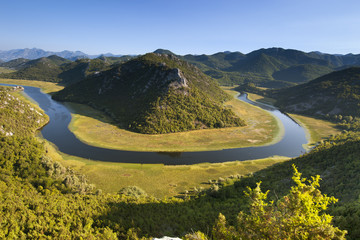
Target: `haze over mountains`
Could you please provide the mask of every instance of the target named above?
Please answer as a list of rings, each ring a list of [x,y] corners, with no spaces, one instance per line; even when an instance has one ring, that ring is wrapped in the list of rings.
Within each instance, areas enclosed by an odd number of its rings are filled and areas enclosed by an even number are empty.
[[[95,58],[103,55],[111,57],[109,56],[119,57],[123,55],[114,55],[110,53],[95,55],[89,55],[80,51],[70,51],[66,50],[59,52],[47,51],[40,49],[36,48],[28,49],[30,48],[26,48],[24,49],[16,49],[5,51],[1,51],[0,49],[0,60],[5,61],[10,61],[19,58],[23,58],[32,60],[53,55],[57,55],[57,56],[71,60],[75,60],[79,58]]]

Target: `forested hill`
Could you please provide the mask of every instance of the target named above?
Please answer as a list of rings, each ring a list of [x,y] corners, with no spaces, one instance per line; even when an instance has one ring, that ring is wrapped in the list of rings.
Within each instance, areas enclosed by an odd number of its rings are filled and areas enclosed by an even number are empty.
[[[112,64],[126,61],[130,59],[130,56],[114,57],[110,57],[100,56],[99,58],[91,59],[80,59],[73,61],[54,55],[50,55],[52,56],[39,58],[40,59],[30,60],[21,58],[0,64],[0,66],[16,70],[15,72],[3,74],[0,74],[1,79],[2,78],[21,79],[46,81],[57,82],[67,85],[83,80],[86,77],[99,71],[105,70],[110,68]]]
[[[164,133],[185,131],[194,129],[213,128],[236,126],[241,126],[245,123],[230,110],[224,107],[223,103],[229,96],[219,88],[216,82],[204,74],[196,67],[171,55],[165,55],[149,53],[112,68],[89,77],[83,81],[65,88],[53,96],[56,100],[85,103],[109,113],[122,127],[143,133]]]
[[[270,91],[270,95],[277,100],[277,106],[278,106],[286,111],[291,112],[323,116],[329,114],[329,115],[360,116],[360,67],[354,67],[331,73],[304,84],[275,91]]]
[[[351,66],[360,66],[360,55],[355,55],[351,54],[345,55],[339,55],[325,54],[317,52],[306,53],[298,50],[278,48],[270,48],[266,49],[261,49],[245,54],[238,52],[221,52],[210,55],[193,55],[189,54],[184,56],[179,57],[196,65],[205,73],[214,78],[221,84],[241,84],[251,82],[259,86],[275,88],[284,87],[306,82],[331,72],[337,70]],[[158,52],[165,52],[168,50],[163,50],[159,49]]]

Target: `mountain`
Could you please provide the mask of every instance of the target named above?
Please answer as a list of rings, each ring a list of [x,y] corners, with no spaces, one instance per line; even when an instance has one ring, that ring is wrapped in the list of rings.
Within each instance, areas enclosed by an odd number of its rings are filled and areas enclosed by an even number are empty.
[[[229,96],[211,79],[194,66],[172,55],[149,53],[114,67],[109,70],[94,74],[82,81],[67,87],[53,96],[54,100],[71,101],[89,104],[108,113],[123,127],[138,132],[152,134],[186,131],[196,129],[241,126],[245,123],[229,109],[225,108],[222,104]]]
[[[30,61],[30,60],[23,58],[19,58],[6,62],[0,63],[0,66],[3,67],[19,70],[17,69],[20,69],[26,65],[24,64]]]
[[[28,61],[22,59],[20,60],[14,60],[8,63],[14,64],[13,66],[19,70],[15,72],[7,74],[0,75],[5,78],[25,79],[36,80],[42,80],[55,82],[59,82],[61,80],[57,77],[62,71],[61,66],[68,63],[72,61],[54,55],[50,56]]]
[[[175,55],[174,53],[169,50],[163,49],[158,49],[153,52],[154,53],[160,54]]]
[[[84,53],[79,51],[72,52],[74,51],[67,51],[57,52],[45,51],[41,49],[34,48],[30,49],[26,48],[24,49],[17,49],[6,51],[0,51],[0,59],[4,61],[10,61],[14,59],[21,58],[29,59],[31,60],[49,56],[54,55],[60,56],[60,57],[69,59],[70,58],[82,56],[88,56]]]
[[[329,54],[318,52],[310,52],[308,53],[293,49],[273,48],[262,49],[264,48],[245,54],[238,52],[220,52],[210,55],[194,55],[188,54],[183,56],[177,55],[169,50],[163,49],[157,49],[153,53],[172,55],[191,63],[196,66],[206,74],[215,79],[222,85],[230,85],[248,83],[252,83],[262,87],[275,88],[288,87],[307,82],[330,72],[348,68],[352,66],[360,66],[360,55],[350,54],[343,55],[335,54]],[[125,61],[135,57],[130,55],[124,56],[109,53],[100,55],[88,55],[78,51],[74,52],[67,51],[57,52],[49,52],[39,49],[19,49],[8,51],[0,51],[0,59],[11,59],[18,57],[31,59],[37,57],[47,57],[51,55],[56,55],[74,61],[82,59],[92,59],[99,58],[111,65],[116,63]],[[11,63],[9,68],[19,69],[12,66],[17,64]],[[6,67],[6,63],[2,63],[0,66]]]
[[[276,105],[288,112],[292,112],[304,114],[319,115],[338,115],[336,114],[355,116],[360,116],[360,67],[354,67],[330,73],[307,83],[296,86],[275,91],[270,91],[270,95],[277,100]]]
[[[348,55],[334,55],[315,52],[306,53],[298,50],[277,48],[269,48],[256,50],[247,54],[243,54],[238,52],[222,52],[211,55],[187,55],[178,57],[190,62],[200,68],[203,72],[216,79],[221,84],[228,85],[252,82],[259,86],[275,88],[290,86],[300,83],[304,83],[331,72],[352,66],[360,66],[360,55],[346,54]]]
[[[302,83],[307,81],[310,79],[314,79],[318,77],[329,73],[333,71],[331,67],[319,65],[311,64],[303,64],[299,65],[296,65],[277,71],[272,74],[272,76],[275,80],[291,82],[298,83]]]
[[[18,70],[15,72],[4,74],[0,74],[0,77],[16,79],[25,79],[45,81],[60,82],[67,85],[81,80],[91,74],[110,68],[111,65],[127,61],[132,58],[132,56],[110,57],[101,56],[98,58],[93,59],[83,58],[73,61],[54,55],[33,60],[21,59],[17,59],[0,64],[0,66]]]
[[[71,60],[75,61],[75,60],[83,58],[89,58],[91,59],[96,58],[102,55],[110,57],[120,57],[123,55],[114,55],[110,53],[105,54],[93,55],[89,55],[84,53],[80,51],[69,51],[67,50],[59,52],[47,51],[40,49],[36,48],[28,49],[30,48],[27,48],[23,49],[16,49],[5,51],[0,51],[0,60],[6,61],[10,61],[19,58],[23,58],[32,60],[49,56],[54,55]]]

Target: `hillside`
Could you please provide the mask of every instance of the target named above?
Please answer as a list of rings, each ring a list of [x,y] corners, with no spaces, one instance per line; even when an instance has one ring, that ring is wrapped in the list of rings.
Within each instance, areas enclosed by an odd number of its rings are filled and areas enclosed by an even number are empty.
[[[1,78],[20,79],[35,80],[55,82],[60,82],[66,85],[82,80],[87,76],[103,70],[109,69],[111,65],[127,61],[132,58],[131,56],[113,57],[100,56],[99,58],[91,59],[84,58],[71,61],[55,55],[54,55],[33,60],[21,59],[17,59],[0,64],[0,67],[3,67],[18,70],[12,73],[0,74]]]
[[[360,237],[358,220],[360,211],[358,200],[360,189],[358,181],[359,175],[359,133],[347,133],[322,142],[314,151],[300,157],[255,173],[250,176],[231,176],[208,181],[212,186],[208,191],[194,190],[187,193],[186,201],[174,198],[161,200],[146,196],[141,189],[130,187],[113,194],[101,194],[100,190],[93,194],[91,185],[87,184],[83,176],[78,176],[71,170],[63,168],[60,163],[54,162],[47,156],[43,144],[31,136],[34,132],[24,132],[13,129],[14,136],[0,136],[0,205],[1,209],[0,234],[3,238],[56,238],[73,239],[77,238],[92,239],[138,239],[134,236],[183,236],[187,233],[199,230],[211,235],[211,229],[220,213],[224,214],[229,224],[235,225],[239,211],[248,211],[248,201],[244,193],[247,186],[254,187],[258,181],[262,181],[262,190],[270,190],[269,199],[281,199],[289,190],[291,183],[291,164],[296,164],[303,176],[308,178],[317,174],[321,176],[320,188],[322,193],[337,197],[340,201],[328,210],[334,217],[334,225],[349,231],[348,239],[356,239]],[[34,113],[25,101],[15,98],[13,91],[5,90],[5,96],[10,99],[8,94],[14,97],[11,105],[0,108],[5,124],[14,120],[13,114],[22,109],[25,114],[15,126],[20,127],[28,121],[27,115]],[[35,120],[29,127],[34,129],[38,126]],[[12,106],[21,106],[19,110]]]
[[[158,49],[153,53],[172,55],[195,65],[203,72],[216,80],[220,85],[230,85],[248,83],[250,82],[262,87],[276,88],[287,87],[307,82],[330,72],[354,66],[360,66],[360,55],[349,54],[345,55],[331,54],[326,54],[318,52],[312,52],[308,53],[292,49],[272,48],[266,49],[259,49],[249,53],[245,54],[238,52],[220,52],[210,55],[203,54],[197,55],[188,54],[183,56],[177,55],[170,51],[165,49]],[[31,79],[71,83],[81,80],[89,73],[82,74],[82,77],[75,80],[63,79],[73,75],[75,70],[69,68],[69,66],[62,66],[60,70],[50,64],[47,68],[43,66],[35,66],[30,60],[20,58],[4,63],[0,63],[0,67],[6,67],[15,69],[20,71],[9,75],[0,75],[4,78]],[[127,61],[136,56],[117,56],[110,54],[106,54],[97,56],[79,55],[75,52],[64,51],[59,53],[53,53],[60,57],[72,60],[76,62],[80,60],[93,61],[88,59],[101,60],[108,66]],[[25,50],[16,50],[8,52],[4,51],[0,53],[9,57],[9,61],[13,56],[33,58],[33,56],[43,56],[39,59],[48,59],[51,52],[40,51],[39,49],[29,49]],[[81,71],[75,74],[78,78]],[[26,64],[29,60],[30,65]]]
[[[30,61],[30,60],[22,58],[17,58],[19,59],[15,59],[7,62],[0,63],[0,66],[3,67],[7,68],[16,69],[16,70],[20,69],[24,66],[26,66],[26,63]]]
[[[110,69],[91,76],[83,81],[68,87],[53,96],[57,100],[85,103],[106,112],[123,127],[142,133],[164,133],[186,131],[196,129],[241,126],[245,123],[229,109],[224,108],[222,104],[229,96],[223,92],[215,82],[189,63],[183,61],[172,55],[163,55],[151,53],[142,56]]]
[[[271,91],[267,93],[277,100],[276,105],[288,112],[323,116],[329,114],[329,115],[360,116],[360,67],[354,67],[331,73],[304,84],[289,88],[276,91]]]
[[[333,69],[327,66],[315,65],[307,64],[304,64],[300,65],[295,65],[279,71],[274,72],[272,75],[273,78],[280,81],[284,81],[298,83],[303,83],[309,80],[310,79],[314,79],[318,77],[329,73],[333,71]]]
[[[16,96],[16,93],[23,90],[20,88],[6,87],[0,86],[0,117],[1,121],[0,126],[0,137],[5,136],[22,135],[20,136],[33,134],[35,131],[47,123],[48,117],[39,109],[24,102]]]
[[[210,76],[218,80],[219,83],[225,85],[240,84],[250,82],[257,84],[259,86],[271,87],[275,88],[282,87],[291,86],[298,83],[304,83],[331,72],[340,68],[345,68],[351,66],[360,66],[360,56],[351,54],[345,55],[334,55],[315,52],[307,53],[297,50],[277,48],[269,48],[256,50],[247,54],[243,54],[238,52],[222,52],[211,55],[193,55],[177,56],[198,66],[204,72]]]
[[[66,59],[53,55],[51,56],[28,61],[23,61],[23,63],[13,66],[19,70],[13,73],[5,74],[0,75],[5,78],[24,79],[49,81],[54,82],[58,82],[61,80],[57,77],[62,71],[61,66],[72,61],[66,60]],[[16,64],[16,60],[13,61],[13,63]],[[20,62],[22,61],[17,61]]]

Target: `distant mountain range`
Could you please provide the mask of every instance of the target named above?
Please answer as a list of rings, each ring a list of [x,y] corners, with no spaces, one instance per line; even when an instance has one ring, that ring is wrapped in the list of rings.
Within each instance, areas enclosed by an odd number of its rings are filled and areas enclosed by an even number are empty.
[[[360,55],[350,54],[344,55],[315,52],[306,53],[298,50],[277,48],[270,48],[266,49],[260,49],[247,54],[226,51],[217,53],[210,55],[194,55],[188,54],[183,56],[175,54],[168,50],[162,49],[158,49],[153,53],[173,55],[180,59],[196,65],[203,72],[216,80],[220,85],[230,85],[248,83],[253,83],[257,86],[272,88],[288,87],[307,82],[314,79],[329,73],[351,67],[360,66]],[[84,58],[89,59],[99,59],[105,62],[106,66],[114,63],[123,62],[137,56],[115,56],[110,53],[103,55],[88,55],[78,51],[74,52],[66,51],[56,53],[54,52],[47,52],[40,49],[21,49],[0,52],[0,58],[7,59],[6,63],[0,63],[0,67],[4,67],[19,70],[17,73],[12,73],[8,78],[15,78],[45,80],[49,76],[40,76],[42,72],[35,69],[29,69],[25,71],[24,66],[28,67],[31,62],[25,63],[31,59],[35,58],[37,59],[47,57],[55,55],[59,57],[73,61]],[[62,77],[60,75],[56,81],[61,81]],[[54,70],[53,75],[58,73]],[[35,77],[34,72],[37,72]]]
[[[190,55],[180,56],[182,59],[194,64],[200,68],[203,72],[216,79],[220,84],[225,85],[240,84],[248,82],[252,82],[259,86],[276,88],[290,86],[306,82],[336,70],[339,70],[353,66],[360,66],[360,54],[335,55],[316,52],[305,53],[297,50],[277,48],[270,48],[266,49],[260,49],[247,54],[236,52],[221,52],[211,55]],[[168,50],[162,50],[160,49],[156,51],[160,53],[163,51],[168,54]]]
[[[0,67],[16,70],[15,72],[0,74],[0,77],[4,78],[19,79],[38,80],[42,81],[61,82],[64,84],[70,84],[81,80],[91,74],[110,68],[111,65],[127,61],[132,58],[131,56],[113,57],[107,57],[103,56],[93,59],[83,58],[85,59],[77,59],[75,62],[55,55],[50,56],[32,60],[21,58],[12,60],[4,63],[0,63]]]
[[[41,49],[36,48],[28,49],[30,48],[27,48],[23,49],[16,49],[5,51],[0,51],[0,60],[5,61],[5,62],[20,58],[23,58],[31,60],[49,56],[54,55],[71,60],[75,60],[81,58],[89,58],[91,59],[96,58],[103,55],[103,56],[110,57],[120,57],[123,55],[114,55],[110,53],[105,54],[93,55],[89,55],[84,53],[80,51],[67,51],[67,50],[59,52],[46,51]]]

